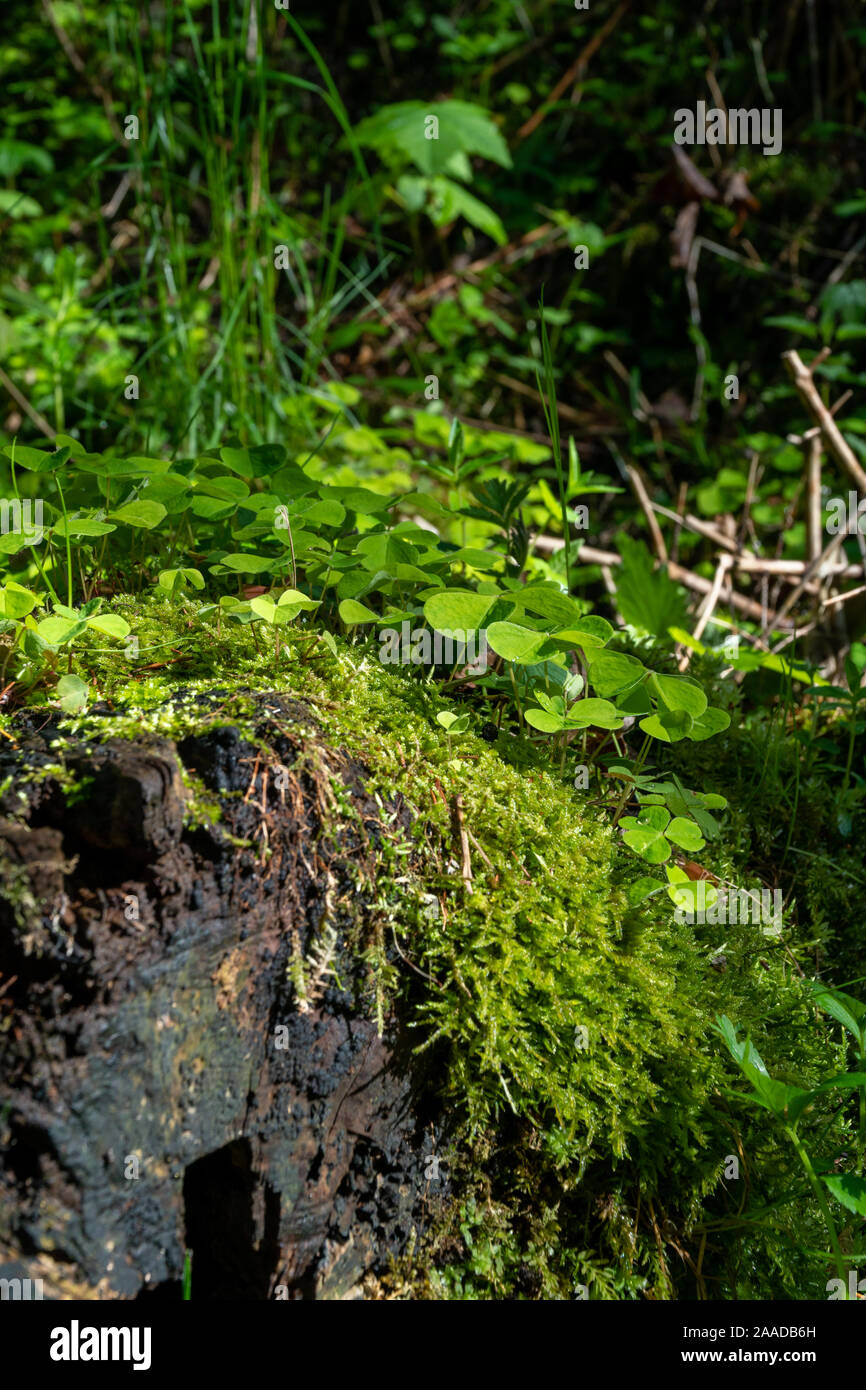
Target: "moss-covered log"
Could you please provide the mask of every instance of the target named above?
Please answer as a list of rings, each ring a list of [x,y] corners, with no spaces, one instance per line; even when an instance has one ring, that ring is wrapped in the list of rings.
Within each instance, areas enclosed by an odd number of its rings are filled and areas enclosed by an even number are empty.
[[[195,628],[181,604],[119,600],[148,648],[181,652],[184,675],[102,676],[105,700],[78,714],[19,712],[0,748],[0,1035],[3,1047],[0,1257],[60,1291],[131,1297],[152,1287],[179,1296],[186,1250],[192,1250],[192,1297],[519,1297],[666,1298],[741,1288],[766,1297],[761,1275],[739,1283],[746,1248],[752,1271],[783,1266],[786,1288],[808,1288],[808,1266],[771,1230],[726,1230],[741,1195],[724,1177],[730,1156],[758,1144],[769,1189],[787,1162],[775,1138],[732,1126],[723,1093],[730,1077],[711,1023],[722,1012],[750,1029],[769,1067],[809,1082],[821,1078],[830,1055],[844,1069],[844,1046],[815,1025],[815,1005],[786,948],[745,929],[679,924],[663,894],[632,908],[610,827],[555,765],[527,764],[525,740],[487,728],[481,715],[457,738],[436,719],[448,706],[428,682],[383,667],[367,648],[320,640],[314,628],[288,635],[266,664],[249,630]]]
[[[14,769],[0,826],[3,891],[0,916],[5,1046],[2,1098],[5,1138],[0,1220],[4,1244],[38,1272],[52,1256],[57,1277],[70,1274],[104,1296],[180,1290],[185,1251],[190,1248],[197,1297],[343,1296],[405,1246],[424,1186],[424,1158],[398,1042],[382,1036],[356,998],[362,970],[346,948],[363,918],[362,880],[379,819],[356,763],[316,744],[308,711],[269,696],[255,702],[247,739],[234,727],[206,727],[217,697],[202,703],[202,731],[183,740],[112,738],[110,717],[101,744],[65,740],[60,771],[52,726],[38,719],[4,770]],[[350,824],[332,816],[336,782],[351,796],[355,817]]]

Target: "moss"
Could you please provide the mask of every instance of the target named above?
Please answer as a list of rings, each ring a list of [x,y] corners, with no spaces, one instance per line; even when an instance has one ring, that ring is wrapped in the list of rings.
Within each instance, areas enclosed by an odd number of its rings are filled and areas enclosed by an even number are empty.
[[[784,1172],[784,1156],[764,1130],[735,1118],[721,1097],[731,1078],[709,1026],[721,1011],[751,1030],[768,1063],[807,1083],[845,1065],[839,1045],[831,1045],[789,954],[742,929],[679,925],[663,906],[628,912],[612,832],[561,779],[538,767],[513,768],[473,729],[459,742],[449,741],[434,717],[445,705],[434,686],[380,664],[368,650],[337,641],[334,653],[310,626],[288,631],[276,666],[272,651],[257,650],[250,629],[195,621],[193,607],[158,600],[114,603],[139,637],[139,660],[128,669],[95,649],[81,649],[78,670],[96,682],[105,702],[62,722],[69,737],[161,735],[179,740],[207,726],[233,725],[255,743],[258,706],[250,693],[276,690],[296,704],[303,762],[323,778],[320,749],[339,749],[360,761],[380,812],[373,882],[364,885],[365,937],[355,943],[371,966],[370,1004],[384,1024],[387,1007],[400,1009],[455,1124],[451,1155],[454,1198],[444,1203],[432,1231],[391,1275],[390,1291],[452,1297],[570,1297],[583,1285],[592,1297],[674,1296],[684,1278],[691,1289],[700,1283],[673,1252],[698,1243],[697,1226],[714,1209],[722,1226],[713,1237],[714,1274],[728,1298],[748,1286],[755,1296],[805,1277],[802,1260],[775,1231],[729,1240],[724,1225],[729,1197],[721,1178],[727,1155],[760,1146],[764,1175]],[[352,796],[327,773],[335,818],[353,816]],[[306,990],[316,957],[295,965],[298,987]],[[744,1285],[739,1259],[751,1239],[757,1252]],[[193,819],[215,813],[201,789],[193,799]],[[154,653],[172,654],[170,668],[145,672]]]

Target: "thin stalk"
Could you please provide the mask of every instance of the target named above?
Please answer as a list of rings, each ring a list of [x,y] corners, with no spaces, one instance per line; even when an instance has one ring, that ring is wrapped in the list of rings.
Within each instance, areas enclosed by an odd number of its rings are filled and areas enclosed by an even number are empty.
[[[64,519],[66,535],[67,581],[67,603],[69,607],[73,607],[71,540],[68,528],[68,513],[62,488],[59,478],[55,476],[55,481],[60,497]]]
[[[543,372],[543,384],[541,372],[536,367],[536,377],[551,443],[557,475],[565,550],[564,559],[567,591],[571,593],[570,542],[567,509],[567,492],[563,469],[553,358],[546,327],[542,294],[539,306]]]
[[[838,1240],[836,1229],[823,1188],[818,1179],[808,1154],[793,1127],[785,1126],[785,1130],[799,1157],[821,1211],[829,1238],[838,1276],[846,1289],[846,1299],[848,1298],[847,1281],[847,1272]]]

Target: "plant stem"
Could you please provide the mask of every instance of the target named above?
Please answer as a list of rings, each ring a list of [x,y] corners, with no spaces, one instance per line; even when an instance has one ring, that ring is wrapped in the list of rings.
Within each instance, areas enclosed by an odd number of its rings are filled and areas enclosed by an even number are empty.
[[[839,1244],[836,1230],[825,1194],[813,1167],[807,1151],[797,1135],[795,1128],[785,1125],[785,1130],[799,1157],[821,1211],[825,1223],[838,1276],[846,1289],[846,1299],[848,1298],[847,1273]]]

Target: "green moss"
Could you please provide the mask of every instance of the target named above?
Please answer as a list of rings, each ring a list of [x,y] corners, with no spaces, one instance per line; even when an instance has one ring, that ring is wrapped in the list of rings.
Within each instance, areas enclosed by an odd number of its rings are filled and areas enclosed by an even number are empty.
[[[732,1076],[708,1028],[721,1011],[751,1030],[768,1064],[809,1083],[845,1061],[817,1016],[790,954],[757,938],[753,930],[679,925],[664,905],[628,913],[616,845],[607,824],[590,813],[571,787],[541,768],[516,769],[474,732],[451,744],[434,717],[444,706],[435,688],[399,670],[383,668],[369,651],[338,642],[335,655],[310,627],[287,633],[276,670],[272,651],[257,651],[250,629],[195,622],[191,606],[120,600],[116,605],[140,640],[139,664],[157,650],[174,654],[171,669],[143,676],[94,650],[81,652],[81,673],[92,676],[113,711],[110,720],[94,709],[63,722],[70,737],[138,736],[147,731],[176,739],[223,723],[255,738],[257,690],[297,699],[303,761],[321,774],[321,749],[345,750],[367,768],[366,788],[381,808],[374,883],[367,886],[366,937],[355,944],[371,965],[371,1006],[383,1022],[389,1006],[401,1010],[456,1129],[450,1157],[457,1199],[444,1205],[431,1235],[393,1274],[393,1288],[451,1297],[528,1296],[570,1297],[581,1284],[595,1297],[674,1296],[683,1280],[695,1287],[675,1249],[699,1243],[698,1226],[714,1209],[721,1224],[713,1240],[712,1273],[729,1298],[746,1286],[756,1296],[806,1277],[801,1258],[776,1231],[729,1237],[725,1223],[729,1197],[721,1179],[727,1155],[760,1146],[763,1176],[784,1172],[776,1140],[730,1111],[722,1095]],[[332,778],[335,818],[355,815],[349,794]],[[190,813],[195,821],[217,814],[199,787]],[[814,1248],[822,1239],[806,1209],[797,1214]],[[310,963],[294,962],[304,989]],[[206,692],[219,698],[204,709],[197,696]],[[724,945],[724,969],[713,962]]]

